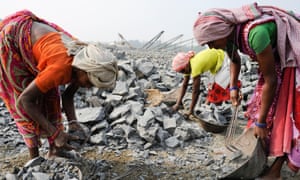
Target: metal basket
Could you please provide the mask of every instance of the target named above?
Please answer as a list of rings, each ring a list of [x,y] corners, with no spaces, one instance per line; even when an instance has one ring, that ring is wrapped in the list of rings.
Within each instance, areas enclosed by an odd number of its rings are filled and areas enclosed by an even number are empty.
[[[194,115],[197,120],[198,120],[205,131],[215,133],[221,133],[227,129],[228,125],[217,124],[211,123],[202,119],[199,115],[195,114],[197,115]]]
[[[266,167],[267,163],[267,157],[261,141],[260,139],[256,139],[254,136],[254,129],[250,128],[241,134],[238,138],[234,140],[233,145],[242,152],[243,157],[247,157],[246,158],[242,158],[239,160],[237,160],[237,167],[234,169],[219,177],[218,179],[253,179],[259,176],[263,171]],[[226,151],[225,154],[227,154]]]

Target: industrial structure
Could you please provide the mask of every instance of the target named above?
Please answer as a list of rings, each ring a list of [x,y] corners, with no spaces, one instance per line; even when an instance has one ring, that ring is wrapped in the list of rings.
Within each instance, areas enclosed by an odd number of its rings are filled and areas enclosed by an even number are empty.
[[[160,32],[148,41],[141,46],[142,47],[137,48],[130,44],[129,41],[126,40],[122,34],[118,33],[118,35],[121,39],[121,44],[126,46],[131,49],[153,50],[157,51],[164,50],[175,50],[180,49],[183,47],[187,47],[190,49],[194,49],[193,45],[194,39],[192,38],[183,40],[179,40],[183,37],[183,34],[181,34],[168,40],[164,41],[164,42],[160,40],[161,36],[163,35],[165,31],[162,31]],[[190,43],[190,45],[187,44]]]

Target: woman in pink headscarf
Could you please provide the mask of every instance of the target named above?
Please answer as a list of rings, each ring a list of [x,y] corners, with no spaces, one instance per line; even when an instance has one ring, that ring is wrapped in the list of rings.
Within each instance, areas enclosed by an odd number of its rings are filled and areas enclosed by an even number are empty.
[[[206,49],[196,54],[194,52],[190,51],[186,53],[182,52],[178,53],[174,58],[172,64],[172,69],[177,72],[183,73],[184,77],[180,93],[176,103],[172,108],[173,110],[177,111],[182,104],[182,100],[186,92],[190,78],[191,76],[193,80],[192,95],[192,100],[190,105],[189,110],[186,116],[193,114],[193,111],[197,101],[198,101],[201,75],[202,74],[209,71],[214,77],[214,81],[211,88],[208,92],[207,102],[208,102],[217,104],[230,99],[228,86],[229,84],[229,79],[226,77],[229,77],[229,65],[230,61],[227,54],[221,49]]]
[[[237,78],[240,71],[240,58],[237,52],[237,48],[243,53],[248,54],[252,60],[257,61],[259,66],[260,78],[254,91],[253,95],[248,104],[246,116],[249,119],[247,128],[251,127],[255,128],[255,136],[259,137],[269,144],[268,149],[269,155],[277,157],[273,164],[265,174],[264,173],[262,179],[277,179],[281,178],[280,171],[286,159],[289,167],[296,173],[300,167],[300,108],[296,105],[300,103],[300,70],[298,65],[300,64],[300,23],[299,16],[275,7],[267,6],[259,6],[255,3],[236,9],[212,9],[199,15],[194,25],[194,36],[200,45],[206,44],[211,48],[221,48],[227,51],[232,60],[231,66],[230,81],[231,90],[230,94],[233,105],[238,105],[238,97]]]

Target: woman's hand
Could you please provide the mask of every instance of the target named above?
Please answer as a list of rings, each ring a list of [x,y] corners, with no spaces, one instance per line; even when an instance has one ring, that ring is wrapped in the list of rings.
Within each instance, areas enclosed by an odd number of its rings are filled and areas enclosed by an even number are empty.
[[[255,126],[254,131],[254,135],[256,138],[260,138],[263,146],[265,150],[267,148],[266,145],[266,141],[268,137],[267,138],[268,132],[267,128],[263,128]]]
[[[240,103],[242,99],[242,96],[239,90],[237,89],[230,89],[230,98],[233,106],[238,106]]]
[[[69,144],[67,143],[72,140],[77,140],[80,138],[77,136],[71,135],[67,133],[63,132],[65,131],[60,131],[56,138],[54,140],[54,145],[58,148],[66,149],[67,150],[71,150],[76,149],[76,147]]]
[[[67,132],[82,131],[83,131],[83,129],[77,120],[71,120],[73,121],[69,121],[68,124],[68,131]]]
[[[72,120],[74,121],[69,122],[67,132],[72,135],[78,136],[80,138],[77,140],[85,142],[87,140],[88,136],[87,132],[86,132],[77,120]]]
[[[190,111],[185,111],[183,115],[185,119],[189,119],[190,115],[194,114]]]
[[[254,136],[257,138],[266,139],[267,137],[267,128],[263,128],[255,126]]]
[[[179,111],[177,110],[181,109],[182,105],[182,103],[176,103],[176,104],[172,106],[172,110],[175,111]]]

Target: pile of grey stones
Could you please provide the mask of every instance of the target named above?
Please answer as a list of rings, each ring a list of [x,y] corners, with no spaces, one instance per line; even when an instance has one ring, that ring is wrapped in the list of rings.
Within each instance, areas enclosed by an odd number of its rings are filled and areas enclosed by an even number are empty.
[[[81,149],[81,153],[92,148],[97,148],[100,153],[104,151],[111,151],[118,153],[125,149],[132,149],[134,158],[143,159],[145,163],[154,164],[160,164],[163,159],[151,160],[147,159],[151,155],[156,155],[159,150],[169,151],[168,160],[179,166],[203,164],[207,167],[206,173],[197,171],[189,173],[195,173],[195,177],[203,179],[215,179],[227,169],[221,169],[224,157],[213,157],[209,155],[210,145],[214,139],[214,135],[206,131],[200,126],[194,122],[188,121],[179,113],[170,111],[170,104],[162,103],[157,106],[150,106],[151,102],[147,101],[146,89],[157,89],[167,93],[181,86],[182,75],[171,70],[172,59],[178,51],[149,51],[137,49],[131,49],[114,45],[105,45],[118,58],[119,74],[115,89],[111,91],[107,91],[94,88],[78,90],[74,100],[76,107],[77,118],[90,138]],[[105,179],[105,172],[112,166],[108,163],[100,160],[89,160],[79,157],[75,160],[62,160],[58,162],[44,159],[40,157],[22,167],[16,168],[15,172],[0,175],[0,177],[10,179],[18,178],[33,179],[87,179]],[[2,101],[0,107],[0,148],[5,149],[0,157],[4,162],[6,157],[27,151],[24,143]],[[241,80],[244,86],[241,90],[243,94],[242,107],[246,107],[246,100],[249,99],[257,80],[257,64],[250,61],[247,56],[242,56]],[[207,93],[207,85],[210,79],[209,74],[204,74],[201,78],[200,97],[198,103],[199,108],[204,103]],[[195,152],[189,150],[186,157],[175,157],[174,152],[177,148],[186,149],[195,149]],[[184,101],[185,108],[191,101],[191,86],[189,86]],[[43,140],[42,150],[47,150],[47,142]],[[181,173],[187,173],[183,168]],[[65,87],[61,87],[62,92]]]

